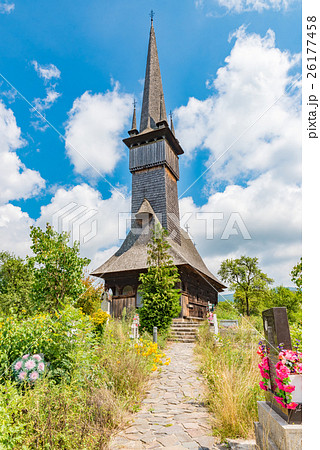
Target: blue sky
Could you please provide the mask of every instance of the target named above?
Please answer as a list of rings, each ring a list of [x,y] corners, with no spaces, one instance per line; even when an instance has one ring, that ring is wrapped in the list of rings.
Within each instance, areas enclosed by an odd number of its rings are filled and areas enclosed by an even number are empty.
[[[259,257],[263,269],[279,283],[290,285],[289,272],[301,255],[300,190],[300,165],[301,137],[296,125],[300,123],[300,101],[301,5],[299,1],[282,0],[120,1],[0,0],[0,149],[3,153],[0,215],[1,247],[22,255],[28,253],[28,227],[32,224],[44,225],[57,211],[73,202],[97,213],[97,236],[88,242],[81,242],[82,252],[93,260],[92,265],[100,264],[119,247],[118,214],[129,210],[131,177],[128,171],[128,155],[122,140],[130,127],[133,97],[137,99],[139,112],[141,102],[150,20],[150,9],[156,11],[154,21],[167,111],[173,111],[177,136],[186,152],[180,159],[181,178],[178,186],[181,199],[181,215],[190,214],[190,232],[209,268],[215,273],[223,259],[247,254]],[[225,217],[215,224],[216,236],[210,240],[199,216],[219,211]],[[31,110],[32,104],[44,115],[52,127]],[[220,239],[229,222],[230,239]],[[243,239],[243,223],[252,239]],[[236,219],[233,235],[230,219]]]

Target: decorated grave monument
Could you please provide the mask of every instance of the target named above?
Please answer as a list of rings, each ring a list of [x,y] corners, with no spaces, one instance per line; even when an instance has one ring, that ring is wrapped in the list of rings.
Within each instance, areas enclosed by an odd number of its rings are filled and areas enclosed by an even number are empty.
[[[262,377],[260,386],[265,392],[266,401],[258,401],[259,422],[255,423],[256,440],[261,449],[297,450],[301,449],[302,433],[302,355],[297,349],[292,351],[292,346],[286,308],[282,307],[275,307],[262,312],[265,341],[260,343],[259,352],[261,359],[259,366]]]

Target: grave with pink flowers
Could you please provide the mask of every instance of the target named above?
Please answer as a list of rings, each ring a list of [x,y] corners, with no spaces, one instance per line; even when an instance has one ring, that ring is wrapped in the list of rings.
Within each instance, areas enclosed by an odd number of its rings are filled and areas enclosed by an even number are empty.
[[[302,438],[302,353],[292,346],[286,308],[282,307],[275,307],[262,312],[265,340],[259,342],[258,354],[262,358],[259,367],[261,375],[260,388],[264,390],[266,400],[258,403],[259,422],[255,423],[255,431],[257,443],[263,448],[269,448],[283,450],[300,449]]]

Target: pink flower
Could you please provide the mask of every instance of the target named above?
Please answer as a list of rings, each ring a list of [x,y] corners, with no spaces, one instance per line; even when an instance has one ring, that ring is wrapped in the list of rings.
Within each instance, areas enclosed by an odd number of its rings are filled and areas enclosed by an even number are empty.
[[[295,390],[295,386],[291,385],[284,385],[282,389],[286,392],[290,393],[294,391]]]
[[[26,359],[29,357],[29,354],[26,354],[21,358]]]
[[[263,369],[259,368],[260,370],[260,371],[262,378],[270,379],[269,373]]]
[[[19,370],[22,366],[22,362],[20,361],[18,361],[15,365],[15,367],[14,365],[15,370]]]
[[[30,377],[29,375],[31,381],[34,381],[38,379],[39,377],[39,373],[37,371],[33,371],[32,373],[31,371]]]
[[[35,366],[35,362],[32,360],[28,360],[25,365],[25,367],[29,370],[33,369]]]
[[[38,370],[41,371],[43,371],[45,368],[45,366],[43,362],[40,362],[38,366]]]
[[[278,388],[281,390],[283,390],[284,386],[280,380],[276,378],[275,379],[276,383]]]
[[[293,402],[292,402],[287,405],[285,406],[289,409],[295,409],[298,405],[297,403]]]
[[[265,386],[263,381],[260,381],[259,384],[260,388],[266,391],[267,391],[267,387]]]
[[[283,403],[283,399],[282,398],[275,395],[274,397],[279,404],[283,407],[285,408],[287,406]]]
[[[24,380],[26,377],[27,373],[24,371],[23,371],[19,373],[18,377],[20,380]]]
[[[276,369],[276,372],[279,379],[282,380],[285,378],[288,378],[289,374],[290,376],[290,371],[287,367],[282,365],[282,366]]]
[[[35,354],[34,356],[33,354],[33,358],[37,360],[37,361],[41,361],[42,358],[41,357],[39,354]]]

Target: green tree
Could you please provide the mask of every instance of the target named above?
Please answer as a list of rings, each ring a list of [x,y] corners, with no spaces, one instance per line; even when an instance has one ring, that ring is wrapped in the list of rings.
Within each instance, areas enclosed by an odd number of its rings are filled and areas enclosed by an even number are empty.
[[[258,258],[253,258],[242,256],[240,258],[234,259],[228,259],[222,262],[218,273],[222,280],[228,283],[230,288],[235,291],[235,297],[243,313],[246,313],[249,317],[251,302],[256,304],[260,302],[267,293],[269,284],[270,284],[274,281],[258,268]]]
[[[23,259],[7,252],[0,252],[0,311],[7,315],[15,313],[22,317],[31,313],[31,302],[30,297],[33,281],[33,271]]]
[[[139,279],[141,283],[139,289],[143,299],[141,308],[139,311],[141,322],[141,326],[146,328],[149,333],[152,333],[153,326],[157,326],[159,330],[166,331],[170,326],[173,318],[179,314],[181,309],[180,302],[180,290],[176,288],[176,284],[180,281],[177,267],[173,265],[173,262],[168,252],[170,245],[166,239],[168,232],[159,225],[161,224],[156,224],[151,240],[148,245],[148,272],[140,274]]]
[[[54,230],[48,223],[44,232],[40,227],[31,227],[31,231],[30,236],[32,240],[31,248],[35,256],[28,258],[30,264],[34,269],[34,281],[32,295],[33,305],[36,310],[52,312],[64,306],[68,303],[74,303],[85,290],[82,280],[84,267],[89,264],[90,260],[79,256],[79,243],[75,242],[72,246],[68,246],[69,238],[69,234],[65,232],[59,233]]]
[[[289,289],[282,286],[280,286],[270,290],[270,294],[267,303],[267,307],[286,307],[289,322],[292,323],[301,320],[301,296],[297,295],[297,292],[293,292]]]

